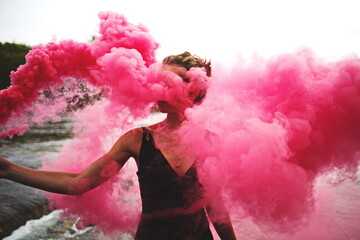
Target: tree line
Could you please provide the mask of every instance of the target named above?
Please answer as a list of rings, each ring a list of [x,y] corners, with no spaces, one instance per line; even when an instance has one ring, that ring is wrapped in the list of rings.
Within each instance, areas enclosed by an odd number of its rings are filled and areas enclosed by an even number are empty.
[[[32,47],[27,45],[14,43],[7,43],[9,42],[1,43],[0,41],[0,90],[6,88],[10,86],[10,72],[12,71],[16,71],[19,66],[25,63],[25,55],[30,51]]]

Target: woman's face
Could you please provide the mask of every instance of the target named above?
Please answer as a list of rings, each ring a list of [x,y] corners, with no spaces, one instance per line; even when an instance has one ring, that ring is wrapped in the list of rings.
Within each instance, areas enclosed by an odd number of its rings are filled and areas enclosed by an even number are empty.
[[[171,112],[183,113],[187,107],[193,107],[193,100],[189,96],[187,88],[188,88],[188,83],[183,80],[187,78],[186,76],[187,70],[183,67],[176,65],[171,65],[165,64],[161,67],[162,81],[166,89],[164,96],[157,101],[157,106],[159,111],[165,113],[173,113]]]

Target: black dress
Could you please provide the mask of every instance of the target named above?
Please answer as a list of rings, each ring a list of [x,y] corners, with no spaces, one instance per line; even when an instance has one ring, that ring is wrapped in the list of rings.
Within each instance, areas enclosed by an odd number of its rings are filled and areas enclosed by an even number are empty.
[[[187,209],[191,207],[202,198],[201,185],[198,180],[196,169],[193,165],[183,176],[179,176],[172,168],[159,149],[155,147],[153,138],[147,128],[143,128],[143,137],[139,157],[139,165],[137,174],[139,180],[142,203],[142,214],[138,228],[136,233],[135,240],[213,240],[206,214],[203,206],[190,214],[176,214],[156,215],[157,212],[165,213],[169,210],[178,209]]]

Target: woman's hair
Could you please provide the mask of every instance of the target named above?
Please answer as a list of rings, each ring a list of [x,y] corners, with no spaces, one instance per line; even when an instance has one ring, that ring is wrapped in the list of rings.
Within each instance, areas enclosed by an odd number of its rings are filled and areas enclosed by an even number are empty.
[[[206,74],[209,78],[211,75],[211,61],[208,61],[191,54],[186,51],[181,54],[175,55],[171,55],[167,57],[164,58],[162,63],[171,65],[172,64],[177,65],[181,67],[183,67],[187,70],[190,70],[190,68],[195,67],[203,68],[206,70]],[[197,95],[193,101],[195,104],[199,104],[202,102],[205,97],[206,93],[206,88],[201,90],[200,91]],[[183,81],[188,82],[189,82],[189,79],[183,77]]]
[[[171,55],[163,59],[163,63],[166,64],[171,64],[178,65],[185,68],[186,70],[190,70],[190,68],[195,67],[201,67],[205,68],[206,72],[206,74],[209,78],[211,75],[211,61],[208,61],[191,54],[189,52],[185,51],[184,53],[176,55]]]

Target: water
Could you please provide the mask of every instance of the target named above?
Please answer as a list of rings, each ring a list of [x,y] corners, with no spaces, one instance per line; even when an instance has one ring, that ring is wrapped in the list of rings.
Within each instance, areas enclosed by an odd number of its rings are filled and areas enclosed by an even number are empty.
[[[0,138],[0,155],[6,158],[12,162],[27,167],[36,169],[41,167],[41,159],[49,159],[58,153],[63,144],[71,139],[71,123],[70,118],[63,117],[63,121],[56,123],[50,123],[43,126],[36,126],[22,136],[16,136],[12,139],[6,138]],[[3,179],[0,179],[0,238],[10,235],[12,231],[24,224],[30,219],[39,218],[45,214],[51,213],[47,206],[48,201],[44,194],[36,189]]]
[[[86,227],[85,229],[78,229],[76,224],[77,220],[76,219],[62,218],[61,216],[62,210],[55,210],[49,214],[44,216],[39,219],[31,220],[27,221],[25,225],[17,229],[9,236],[4,238],[3,240],[28,240],[51,239],[70,239],[85,240],[89,239],[98,240],[108,239],[129,240],[133,239],[131,234],[125,233],[121,234],[121,233],[114,237],[105,236],[101,230],[93,226]]]

